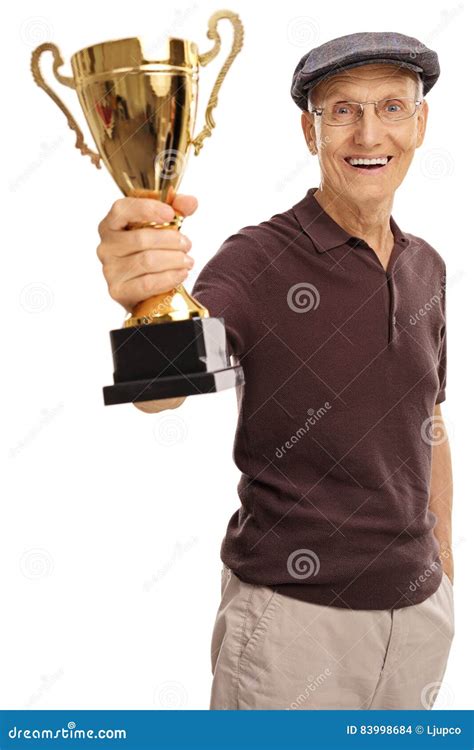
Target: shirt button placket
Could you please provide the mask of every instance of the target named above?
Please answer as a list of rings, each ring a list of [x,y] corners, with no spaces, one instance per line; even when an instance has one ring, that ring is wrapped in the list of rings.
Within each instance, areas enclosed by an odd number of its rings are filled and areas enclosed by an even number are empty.
[[[388,292],[389,296],[389,329],[388,344],[391,344],[395,336],[396,330],[395,331],[396,323],[396,316],[393,311],[394,303],[394,297],[393,280],[391,275],[387,273],[386,275],[387,279]]]

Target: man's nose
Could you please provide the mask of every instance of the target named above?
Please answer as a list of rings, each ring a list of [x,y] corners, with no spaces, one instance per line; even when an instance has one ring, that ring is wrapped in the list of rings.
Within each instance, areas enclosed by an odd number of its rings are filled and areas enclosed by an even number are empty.
[[[377,114],[373,103],[365,104],[362,116],[355,124],[355,142],[360,145],[372,146],[376,145],[382,141],[386,127]]]

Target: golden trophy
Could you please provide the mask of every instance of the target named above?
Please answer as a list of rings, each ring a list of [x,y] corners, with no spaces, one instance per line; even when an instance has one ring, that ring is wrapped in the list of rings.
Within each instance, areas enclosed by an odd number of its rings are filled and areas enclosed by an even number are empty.
[[[95,44],[74,54],[71,59],[72,77],[62,75],[58,70],[64,63],[57,45],[43,43],[32,53],[31,68],[35,82],[50,96],[66,116],[68,125],[76,134],[76,147],[99,168],[102,161],[125,196],[153,198],[172,204],[192,146],[197,156],[215,125],[213,114],[222,82],[243,44],[243,28],[238,15],[225,9],[214,13],[209,20],[207,37],[215,43],[209,51],[200,54],[195,43],[186,39],[167,38],[160,59],[146,60],[139,38],[130,38]],[[114,367],[114,385],[103,387],[104,401],[106,405],[184,396],[215,392],[244,383],[242,367],[231,365],[227,351],[224,319],[211,317],[206,309],[186,291],[181,283],[172,289],[140,302],[125,320],[122,328],[110,332]],[[199,68],[208,64],[218,55],[222,43],[216,25],[223,19],[229,20],[233,28],[232,48],[220,70],[210,95],[205,114],[205,125],[199,134],[193,137],[197,106]],[[45,51],[53,54],[53,74],[59,82],[75,90],[99,153],[89,148],[77,123],[65,105],[45,81],[40,70],[40,58]],[[146,223],[129,225],[129,229],[145,227],[180,229],[184,217],[176,213],[173,220],[164,224]]]

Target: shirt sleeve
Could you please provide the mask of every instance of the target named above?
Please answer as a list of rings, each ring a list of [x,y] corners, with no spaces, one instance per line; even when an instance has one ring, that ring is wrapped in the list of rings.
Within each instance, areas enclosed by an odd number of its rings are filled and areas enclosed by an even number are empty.
[[[251,237],[240,232],[230,236],[201,270],[190,294],[208,309],[211,317],[224,317],[229,353],[240,357],[251,345],[254,317],[256,313],[257,298],[256,285],[259,272],[258,268],[259,258],[259,244]]]
[[[438,364],[437,364],[439,384],[439,391],[435,403],[442,403],[446,398],[447,366],[447,337],[446,314],[446,266],[444,265],[441,287],[442,292],[441,297],[442,325],[440,336],[440,340],[438,352]]]

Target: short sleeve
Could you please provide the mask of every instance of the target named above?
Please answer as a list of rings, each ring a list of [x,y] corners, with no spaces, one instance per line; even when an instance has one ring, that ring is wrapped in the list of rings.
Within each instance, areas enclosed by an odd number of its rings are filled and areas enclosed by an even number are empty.
[[[444,265],[441,287],[441,299],[442,325],[440,333],[440,337],[438,353],[438,361],[437,365],[439,384],[439,389],[435,403],[442,403],[446,398],[447,364],[447,336],[446,313],[446,268]]]
[[[215,254],[202,269],[194,284],[191,294],[208,309],[211,316],[224,318],[229,352],[239,358],[251,346],[252,328],[257,302],[256,284],[259,273],[259,245],[252,237],[240,232],[228,237]]]

